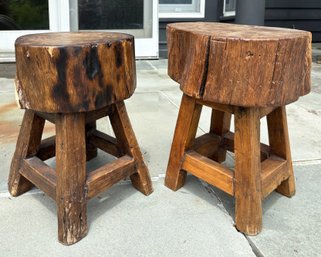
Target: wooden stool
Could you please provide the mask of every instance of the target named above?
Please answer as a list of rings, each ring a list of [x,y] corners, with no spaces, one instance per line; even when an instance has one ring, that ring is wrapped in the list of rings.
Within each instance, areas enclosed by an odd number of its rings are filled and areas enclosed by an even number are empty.
[[[21,107],[26,109],[11,166],[8,184],[10,194],[17,196],[31,189],[34,185],[56,201],[58,208],[58,238],[60,242],[67,245],[75,243],[84,237],[87,232],[86,209],[87,201],[129,175],[134,187],[146,195],[153,191],[149,174],[129,120],[123,100],[129,98],[133,93],[136,87],[136,77],[134,47],[134,38],[129,35],[117,33],[50,33],[46,34],[31,35],[20,37],[16,42],[16,54],[17,74],[16,89]],[[97,147],[118,158],[86,175],[86,160],[94,158],[97,154]],[[95,129],[96,120],[109,115],[116,139]],[[55,123],[56,135],[41,141],[45,120]],[[56,156],[56,170],[46,165],[43,161]]]
[[[214,23],[178,23],[168,25],[167,33],[169,56],[168,73],[171,78],[179,83],[184,94],[182,99],[166,174],[165,185],[173,190],[177,190],[184,185],[186,171],[235,197],[236,203],[235,218],[237,230],[253,236],[262,230],[262,200],[274,190],[289,197],[295,194],[295,179],[293,173],[289,142],[285,105],[297,100],[301,96],[307,94],[310,90],[311,48],[311,33],[303,31],[275,28]],[[201,111],[203,105],[213,108],[209,133],[195,139],[196,133]],[[260,118],[267,116],[269,139],[269,146],[260,143]],[[235,168],[234,172],[221,164],[225,159],[227,150],[235,153]],[[235,133],[230,132],[231,114],[234,114]]]

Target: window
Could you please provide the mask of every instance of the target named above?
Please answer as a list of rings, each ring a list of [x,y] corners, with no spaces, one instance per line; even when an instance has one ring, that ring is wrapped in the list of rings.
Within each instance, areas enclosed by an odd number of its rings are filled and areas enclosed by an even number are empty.
[[[91,29],[100,30],[111,29],[115,30],[126,29],[143,29],[144,25],[143,23],[144,13],[144,0],[115,0],[111,1],[91,0],[78,0],[78,10],[79,26],[79,30],[93,30]]]
[[[49,30],[49,22],[48,1],[30,0],[10,0],[2,1],[0,0],[0,30]]]
[[[106,30],[113,31],[111,30],[133,34],[137,38],[152,38],[153,11],[152,13],[153,4],[151,0],[69,0],[70,4],[71,31],[96,30]]]
[[[235,16],[236,4],[236,0],[224,0],[223,15],[226,16]]]
[[[204,17],[205,7],[205,0],[159,0],[159,17],[162,18],[186,18],[184,17],[191,18],[202,18]]]
[[[68,12],[64,12],[66,0],[0,0],[0,62],[11,62],[15,61],[14,48],[14,42],[19,37],[27,34],[40,33],[52,31],[66,31],[69,27],[69,22],[64,22],[66,14],[68,20]]]

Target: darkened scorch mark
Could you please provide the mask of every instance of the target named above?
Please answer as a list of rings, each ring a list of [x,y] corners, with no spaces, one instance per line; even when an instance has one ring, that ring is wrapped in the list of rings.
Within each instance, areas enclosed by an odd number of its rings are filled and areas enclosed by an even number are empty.
[[[67,110],[70,108],[69,105],[70,98],[69,94],[67,90],[67,84],[66,77],[67,67],[68,53],[66,49],[60,47],[59,51],[59,55],[55,62],[56,67],[58,76],[57,77],[57,83],[54,85],[52,93],[52,97],[54,98],[57,103],[57,105],[63,107],[61,108]]]
[[[98,51],[96,46],[92,46],[90,49],[90,50],[86,56],[83,64],[86,70],[86,73],[89,79],[92,80],[93,80],[95,76],[99,73],[101,68],[99,60]]]
[[[107,105],[112,103],[113,99],[113,86],[111,85],[106,85],[106,90],[101,91],[100,93],[96,95],[95,106],[97,109],[100,108],[105,107]]]
[[[122,44],[117,42],[116,46],[115,44],[115,49],[114,54],[115,52],[116,67],[119,68],[122,66],[123,62],[123,49]]]

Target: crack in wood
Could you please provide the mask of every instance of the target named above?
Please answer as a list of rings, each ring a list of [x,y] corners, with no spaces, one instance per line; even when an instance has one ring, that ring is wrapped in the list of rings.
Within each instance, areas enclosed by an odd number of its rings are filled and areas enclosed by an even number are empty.
[[[204,93],[206,84],[208,71],[209,59],[210,49],[210,45],[211,37],[209,37],[207,43],[205,58],[204,70],[201,84],[199,93],[200,97],[202,97]]]

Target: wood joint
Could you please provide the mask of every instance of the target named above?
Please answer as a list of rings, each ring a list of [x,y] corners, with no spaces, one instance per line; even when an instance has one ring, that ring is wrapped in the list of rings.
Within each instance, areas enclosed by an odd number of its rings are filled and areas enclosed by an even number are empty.
[[[228,132],[224,134],[222,145],[225,149],[231,152],[234,152],[234,133],[232,132]],[[261,161],[263,161],[269,157],[270,155],[270,146],[266,145],[267,144],[260,143]]]
[[[107,106],[98,110],[91,111],[86,113],[86,124],[89,123],[90,123],[102,118],[111,114],[111,107],[109,106]]]
[[[266,107],[264,108],[260,108],[260,118],[262,118],[266,116],[272,112],[272,111],[276,109],[276,107]]]
[[[41,141],[41,143],[37,152],[37,157],[43,161],[47,160],[55,156],[55,150],[56,142],[55,144],[56,137],[54,136],[52,136]]]
[[[196,138],[192,147],[191,147],[193,150],[201,155],[208,157],[212,156],[213,155],[217,152],[220,145],[222,141],[222,137],[219,136],[211,133],[207,133],[197,138]]]
[[[135,160],[131,157],[127,155],[108,163],[92,172],[88,176],[86,183],[87,199],[91,199],[98,194],[106,190],[116,183],[125,178],[135,173],[136,171],[135,164]]]
[[[120,157],[121,156],[121,152],[118,146],[118,144],[117,139],[106,134],[100,131],[94,130],[89,133],[89,142],[95,146],[96,147],[116,157]]]
[[[197,99],[197,101],[196,101],[198,104],[207,106],[212,108],[213,109],[233,114],[235,113],[235,109],[236,107],[231,105],[221,104],[209,101],[208,101]]]
[[[272,155],[267,159],[261,163],[261,169],[262,169],[261,173],[262,193],[262,199],[266,198],[270,193],[274,190],[285,180],[289,178],[290,174],[290,173],[287,160],[280,158],[274,155]]]
[[[41,112],[37,112],[37,115],[42,118],[54,124],[55,124],[56,120],[55,113],[49,113]]]
[[[44,192],[50,197],[55,200],[56,200],[56,175],[54,169],[50,167],[37,157],[31,157],[33,158],[25,159],[22,161],[22,165],[19,171],[22,176],[23,176],[30,181],[37,187]]]
[[[205,181],[210,184],[233,196],[234,194],[234,178],[233,172],[221,164],[201,155],[193,150],[191,150],[185,153],[184,160],[182,165],[182,169]]]

